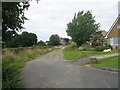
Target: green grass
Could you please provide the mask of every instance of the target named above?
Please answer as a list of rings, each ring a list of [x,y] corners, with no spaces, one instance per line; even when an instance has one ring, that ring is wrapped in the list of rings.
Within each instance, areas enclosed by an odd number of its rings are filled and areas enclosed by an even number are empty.
[[[42,49],[38,48],[36,49],[25,49],[18,52],[20,53],[14,54],[16,53],[9,51],[11,50],[7,50],[3,53],[2,64],[2,80],[3,78],[2,83],[2,88],[22,88],[23,86],[22,82],[21,81],[21,74],[20,74],[23,67],[24,67],[25,63],[26,62],[34,59],[35,58],[40,57],[40,56],[53,50],[53,49],[48,48]]]
[[[114,56],[116,57],[107,58],[99,60],[98,64],[94,64],[98,66],[113,67],[118,67],[119,66],[120,68],[120,64],[118,64],[118,60],[120,60],[117,58],[120,58],[120,56]]]
[[[120,52],[120,51],[116,50],[112,50],[111,52],[105,52],[91,51],[84,51],[70,50],[65,50],[63,51],[64,57],[64,59],[67,60],[75,60],[80,59],[84,57],[96,55],[102,55],[115,53]]]
[[[78,52],[79,51],[64,51],[64,58],[67,60],[74,60],[78,59],[83,56],[83,54]]]

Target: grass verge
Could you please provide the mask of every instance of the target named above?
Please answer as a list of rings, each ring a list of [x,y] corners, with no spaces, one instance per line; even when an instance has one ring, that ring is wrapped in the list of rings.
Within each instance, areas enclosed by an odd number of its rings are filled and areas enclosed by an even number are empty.
[[[116,50],[112,50],[111,52],[105,52],[91,51],[85,51],[71,50],[65,50],[63,51],[64,57],[64,59],[67,60],[76,60],[80,59],[84,57],[96,55],[102,55],[115,53],[120,52],[120,51]]]
[[[94,65],[98,66],[111,67],[117,67],[115,68],[120,67],[119,61],[118,61],[120,57],[120,56],[116,56],[114,57],[102,59],[99,60],[97,64]]]
[[[40,56],[53,50],[53,48],[46,48],[40,49],[42,48],[37,48],[35,49],[26,49],[22,50],[18,53],[16,54],[10,51],[11,50],[7,50],[3,53],[2,62],[2,88],[22,88],[23,86],[21,80],[21,72],[22,68],[25,64],[25,62],[29,61],[35,58],[40,57]]]

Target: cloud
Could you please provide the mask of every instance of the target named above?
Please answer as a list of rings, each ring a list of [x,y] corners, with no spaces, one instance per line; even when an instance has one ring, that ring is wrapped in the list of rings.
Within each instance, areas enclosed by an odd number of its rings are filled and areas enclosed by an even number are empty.
[[[68,37],[65,30],[66,30],[67,26],[65,25],[70,22],[72,19],[75,13],[79,12],[77,11],[87,10],[91,10],[94,16],[96,16],[95,18],[97,22],[99,22],[101,25],[101,29],[104,30],[108,31],[110,27],[116,18],[118,14],[118,8],[117,4],[119,0],[41,0],[38,4],[34,1],[31,2],[29,9],[25,13],[26,17],[30,20],[28,22],[27,20],[24,26],[25,27],[27,31],[32,32],[37,34],[39,40],[48,40],[51,34],[59,34],[59,36],[64,37]]]

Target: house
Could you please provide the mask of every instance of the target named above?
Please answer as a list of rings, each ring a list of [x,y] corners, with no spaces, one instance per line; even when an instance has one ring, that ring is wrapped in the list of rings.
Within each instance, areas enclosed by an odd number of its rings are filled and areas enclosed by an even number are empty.
[[[61,36],[60,41],[60,43],[63,45],[67,45],[70,40],[69,38],[62,38]]]
[[[119,6],[118,9],[119,9],[118,12],[118,17],[117,18],[111,27],[106,35],[107,41],[109,45],[113,46],[114,49],[120,49],[120,1],[118,5]]]

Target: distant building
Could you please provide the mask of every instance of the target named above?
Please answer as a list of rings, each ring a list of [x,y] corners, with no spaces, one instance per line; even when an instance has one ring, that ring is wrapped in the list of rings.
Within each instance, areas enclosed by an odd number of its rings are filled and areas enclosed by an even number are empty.
[[[68,38],[60,38],[60,43],[63,45],[67,45],[69,43],[70,39]]]

